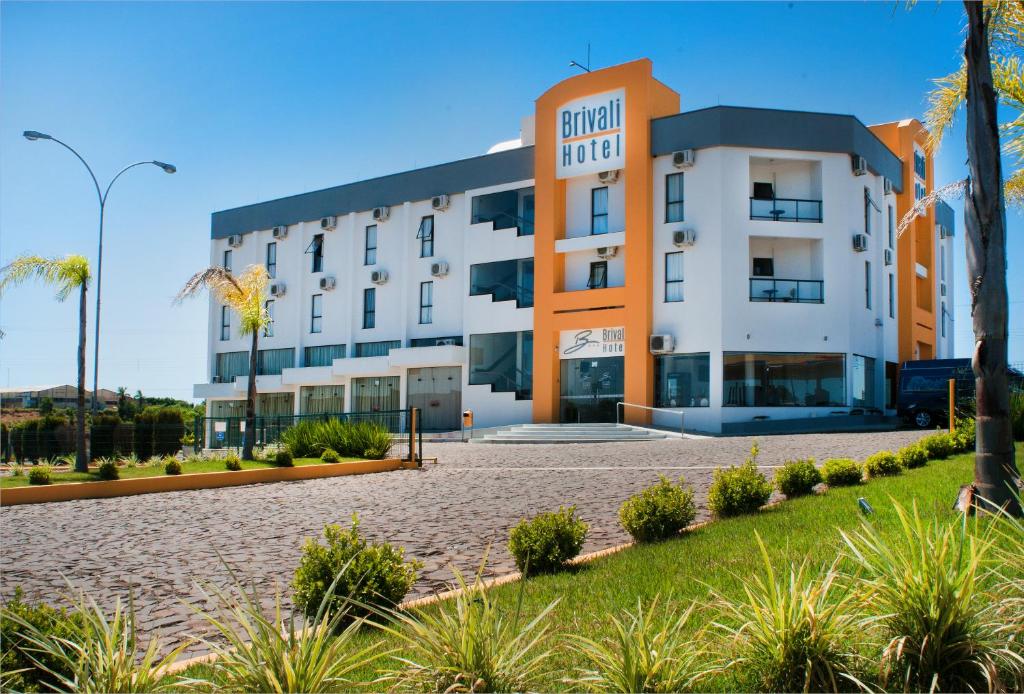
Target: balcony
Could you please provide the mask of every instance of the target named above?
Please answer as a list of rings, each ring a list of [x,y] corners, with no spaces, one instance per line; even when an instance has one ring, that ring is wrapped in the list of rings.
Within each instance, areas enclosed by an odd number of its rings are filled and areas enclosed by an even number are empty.
[[[749,298],[751,302],[812,303],[823,304],[823,280],[810,280],[752,277],[749,281]]]
[[[757,220],[798,222],[822,222],[822,200],[806,200],[791,198],[766,198],[750,197],[750,219]]]
[[[776,157],[751,157],[749,163],[750,186],[749,195],[749,215],[751,220],[762,220],[780,222],[806,222],[819,223],[823,221],[822,208],[822,183],[821,162],[817,160],[807,160]]]

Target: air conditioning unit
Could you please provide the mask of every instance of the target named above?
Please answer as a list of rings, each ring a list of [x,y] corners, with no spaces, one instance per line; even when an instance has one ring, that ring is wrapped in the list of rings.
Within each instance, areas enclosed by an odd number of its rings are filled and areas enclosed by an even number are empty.
[[[887,266],[891,266],[893,263],[893,253],[892,249],[884,249],[884,264]]]
[[[690,246],[694,245],[696,238],[695,230],[689,229],[680,230],[674,231],[672,237],[672,241],[675,246]]]
[[[432,209],[436,211],[446,211],[450,205],[450,196],[446,194],[442,194],[433,197],[431,200]]]
[[[883,178],[883,184],[884,194],[887,195],[892,194],[894,190],[893,186],[893,182],[888,178]]]
[[[675,168],[684,169],[692,167],[695,162],[695,150],[690,149],[672,152],[672,163]]]
[[[336,229],[337,225],[337,216],[327,216],[320,219],[320,228],[323,230],[328,230],[328,231]]]
[[[227,237],[227,242],[230,247],[236,248],[241,246],[243,242],[243,236],[239,234],[235,234]]]
[[[449,272],[449,263],[442,261],[441,261],[431,263],[431,275],[438,278],[445,277]]]
[[[375,207],[372,212],[372,217],[375,222],[382,222],[387,221],[390,215],[390,207],[386,206],[379,207]]]
[[[286,284],[282,281],[270,283],[269,291],[270,295],[276,297],[280,297],[286,294]]]
[[[940,283],[940,296],[945,297],[947,294],[947,287],[945,283]]]
[[[604,259],[608,259],[613,258],[617,255],[618,247],[616,246],[610,246],[606,247],[598,247],[596,250],[598,257]]]
[[[669,353],[674,350],[674,338],[670,335],[651,335],[649,338],[649,349],[652,354],[658,354]]]
[[[287,226],[282,225],[273,227],[272,232],[273,238],[278,239],[282,239],[287,238],[288,230]]]
[[[388,274],[386,270],[376,270],[371,272],[370,279],[371,283],[381,285],[385,284],[388,280]]]
[[[851,156],[852,169],[855,176],[859,176],[864,175],[868,172],[866,159],[862,156],[855,154]]]
[[[335,277],[331,276],[327,276],[319,278],[319,289],[327,291],[333,290],[336,286],[336,281]]]
[[[855,234],[853,237],[853,250],[857,252],[864,252],[868,250],[868,237],[864,234]]]
[[[620,171],[616,169],[615,170],[611,170],[599,172],[598,175],[599,182],[606,184],[614,184],[619,179]]]

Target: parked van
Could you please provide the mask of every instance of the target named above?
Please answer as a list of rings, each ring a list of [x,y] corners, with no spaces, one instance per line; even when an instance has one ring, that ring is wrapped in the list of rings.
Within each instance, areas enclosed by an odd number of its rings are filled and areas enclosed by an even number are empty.
[[[970,359],[941,359],[937,360],[921,360],[904,362],[900,367],[897,403],[897,414],[904,422],[921,428],[942,427],[948,426],[949,408],[949,379],[956,379],[956,398],[973,400],[975,392],[974,377]]]

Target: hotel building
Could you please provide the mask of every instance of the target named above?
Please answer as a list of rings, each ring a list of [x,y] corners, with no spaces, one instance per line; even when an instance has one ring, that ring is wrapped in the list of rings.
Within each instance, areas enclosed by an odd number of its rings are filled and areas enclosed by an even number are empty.
[[[721,106],[680,112],[680,95],[653,77],[651,61],[640,60],[571,77],[540,95],[517,140],[497,145],[486,155],[213,213],[210,261],[236,270],[263,263],[272,277],[268,306],[274,325],[260,340],[257,411],[262,415],[378,411],[419,406],[427,429],[457,430],[462,409],[473,409],[477,427],[530,422],[614,421],[617,402],[684,411],[687,429],[728,433],[752,422],[892,412],[899,362],[953,356],[952,209],[942,205],[918,217],[898,236],[897,221],[934,186],[933,161],[923,146],[927,133],[914,118],[870,127],[849,115]],[[209,374],[193,393],[207,400],[209,417],[243,414],[249,349],[228,309],[210,305]],[[629,409],[640,420],[671,416]]]

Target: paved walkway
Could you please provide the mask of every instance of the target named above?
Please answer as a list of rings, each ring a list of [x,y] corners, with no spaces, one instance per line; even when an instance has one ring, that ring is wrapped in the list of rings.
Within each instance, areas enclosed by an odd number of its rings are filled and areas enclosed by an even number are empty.
[[[318,536],[325,523],[345,523],[357,512],[368,537],[397,543],[426,564],[413,595],[425,595],[442,588],[452,577],[450,563],[471,574],[490,545],[489,575],[510,572],[514,565],[505,547],[509,529],[523,516],[573,503],[591,527],[584,551],[600,550],[628,539],[615,520],[620,502],[663,475],[682,476],[695,487],[701,517],[713,468],[743,461],[754,438],[719,438],[607,444],[505,446],[450,443],[429,444],[425,452],[441,461],[418,470],[350,477],[1,508],[0,513],[0,594],[8,598],[21,585],[30,597],[51,599],[66,586],[64,578],[87,590],[105,606],[133,592],[142,631],[173,637],[195,632],[201,625],[182,601],[200,599],[193,580],[226,581],[225,561],[243,578],[255,580],[268,598],[277,585],[286,593],[305,537]],[[761,437],[760,465],[776,466],[793,457],[863,457],[878,450],[902,446],[920,436],[916,431]]]

